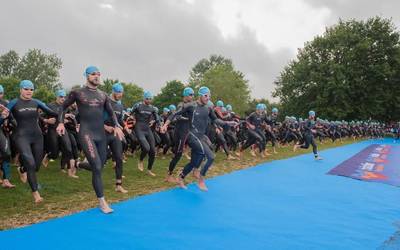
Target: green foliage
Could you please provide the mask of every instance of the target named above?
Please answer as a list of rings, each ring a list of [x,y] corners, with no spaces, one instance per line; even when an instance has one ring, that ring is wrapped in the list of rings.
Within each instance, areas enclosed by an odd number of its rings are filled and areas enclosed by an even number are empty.
[[[41,85],[39,87],[35,89],[33,97],[47,104],[48,103],[54,102],[56,98],[55,93],[55,91],[51,91],[46,88],[45,86]]]
[[[306,43],[304,48],[299,51],[297,59],[291,62],[282,72],[276,83],[276,88],[274,96],[279,97],[285,112],[295,115],[305,116],[310,109],[316,110],[318,116],[339,120],[367,119],[388,120],[400,120],[400,87],[400,51],[399,34],[390,20],[376,17],[363,21],[344,21],[340,20],[338,24],[327,29],[323,36],[317,36],[313,41]]]
[[[171,104],[173,104],[177,105],[182,99],[182,93],[185,87],[185,85],[181,82],[177,80],[171,80],[173,81],[168,81],[164,87],[162,88],[160,93],[154,97],[154,99],[153,104],[160,109],[167,107]]]
[[[35,85],[34,97],[45,102],[53,101],[55,97],[54,92],[61,87],[59,80],[59,71],[62,66],[62,61],[54,54],[47,55],[43,53],[38,49],[29,50],[21,59],[16,52],[12,50],[0,56],[0,84],[2,84],[5,89],[5,97],[8,99],[12,99],[19,96],[19,82],[24,79],[31,80]]]
[[[240,72],[234,70],[231,66],[227,65],[218,65],[209,70],[205,73],[203,78],[200,84],[210,88],[211,92],[212,99],[215,103],[218,100],[222,100],[226,106],[228,104],[232,105],[234,111],[239,114],[244,114],[245,111],[248,110],[248,103],[250,100],[250,92],[248,84],[248,81],[244,79],[244,75]]]
[[[2,77],[4,78],[0,78],[0,83],[3,87],[4,89],[5,99],[10,100],[11,100],[18,97],[20,95],[19,84],[20,80],[13,77]]]
[[[235,69],[231,59],[224,58],[223,56],[217,55],[212,55],[207,59],[201,59],[192,69],[190,73],[189,86],[193,88],[197,94],[199,86],[206,86],[210,88],[213,101],[222,100],[226,106],[226,104],[231,104],[235,112],[239,114],[243,114],[249,109],[248,103],[250,100],[250,92],[248,83],[243,73]]]
[[[20,62],[20,58],[18,54],[14,50],[10,50],[10,51],[0,57],[0,77],[6,77],[13,76],[15,73],[18,66]]]
[[[224,58],[223,56],[219,55],[212,55],[207,59],[203,58],[194,66],[190,72],[189,86],[196,90],[199,88],[202,81],[204,77],[204,74],[209,70],[217,66],[221,65],[225,65],[233,69],[233,65],[231,59]]]
[[[26,79],[31,80],[35,85],[39,86],[43,86],[54,91],[55,89],[60,88],[59,79],[59,71],[62,66],[62,61],[54,54],[47,55],[43,53],[38,48],[30,50],[22,57],[15,70],[14,75],[21,80]]]

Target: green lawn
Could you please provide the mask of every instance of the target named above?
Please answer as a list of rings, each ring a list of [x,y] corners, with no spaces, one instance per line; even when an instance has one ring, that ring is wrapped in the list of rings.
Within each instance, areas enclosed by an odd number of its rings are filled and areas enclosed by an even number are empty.
[[[78,171],[79,179],[73,179],[61,172],[57,162],[50,163],[48,168],[41,168],[38,174],[38,178],[40,186],[40,192],[45,201],[40,204],[34,204],[29,186],[20,182],[18,176],[16,168],[12,166],[12,183],[18,186],[14,189],[4,189],[0,188],[0,230],[27,225],[49,219],[66,215],[97,206],[97,200],[91,185],[91,173],[84,170]],[[158,176],[152,177],[137,169],[137,156],[129,158],[124,165],[124,181],[123,186],[129,191],[127,195],[114,192],[115,178],[114,171],[108,163],[103,172],[103,181],[107,200],[113,203],[134,197],[159,191],[175,187],[174,185],[164,181],[171,155],[167,155],[166,159],[157,158],[154,167],[154,171]],[[225,155],[220,152],[217,155],[215,163],[208,173],[208,177],[220,175],[245,168],[251,167],[263,162],[286,158],[305,153],[311,152],[311,149],[306,151],[300,150],[294,153],[291,146],[278,149],[278,154],[274,154],[264,159],[260,157],[253,157],[247,152],[241,161],[237,160],[229,161],[225,160]],[[347,144],[354,143],[354,141],[349,139],[342,142],[319,144],[319,148],[322,149],[340,146]],[[184,157],[177,167],[179,172],[182,166],[189,161]],[[191,182],[194,180],[189,177],[187,181]]]

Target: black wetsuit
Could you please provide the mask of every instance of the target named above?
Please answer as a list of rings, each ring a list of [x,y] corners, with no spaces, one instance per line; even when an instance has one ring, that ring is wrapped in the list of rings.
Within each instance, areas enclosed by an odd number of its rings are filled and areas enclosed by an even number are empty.
[[[157,115],[155,107],[151,105],[147,105],[143,103],[138,103],[133,106],[132,111],[136,119],[136,123],[134,129],[136,135],[141,147],[140,161],[143,161],[147,154],[149,156],[148,161],[148,170],[151,170],[154,163],[155,157],[155,141],[154,136],[149,124],[153,118],[159,126],[160,123],[159,116]]]
[[[255,112],[253,112],[246,118],[247,122],[255,126],[255,129],[248,129],[248,138],[242,148],[242,150],[244,150],[249,147],[255,143],[258,145],[259,151],[260,153],[264,151],[265,150],[266,140],[265,134],[262,127],[263,123],[268,121],[265,115],[266,114],[258,114]]]
[[[101,176],[101,172],[106,160],[106,152],[107,142],[104,128],[103,115],[105,110],[111,118],[112,116],[113,126],[119,126],[115,115],[112,109],[109,97],[103,92],[99,90],[86,87],[83,88],[72,90],[63,104],[63,111],[58,118],[60,122],[64,123],[64,113],[70,105],[76,102],[79,113],[80,128],[79,131],[79,138],[82,149],[88,161],[88,164],[82,163],[78,166],[92,171],[92,184],[98,198],[103,197],[103,188]]]
[[[3,172],[3,179],[7,179],[9,180],[11,176],[10,161],[11,155],[11,151],[9,135],[5,128],[6,124],[3,124],[0,129],[0,157],[2,162],[1,163],[1,168]],[[0,104],[6,107],[8,105],[8,101],[1,99],[0,100]]]
[[[38,109],[40,109],[50,116],[57,117],[57,113],[52,110],[42,102],[36,99],[28,100],[24,100],[17,98],[8,103],[7,107],[10,111],[10,115],[12,119],[15,119],[17,125],[13,134],[13,139],[17,150],[20,154],[20,158],[22,165],[21,172],[27,172],[28,181],[32,191],[33,192],[37,191],[38,187],[36,173],[39,169],[43,158],[43,135],[38,123],[39,119],[39,114]]]
[[[183,154],[184,147],[186,143],[188,136],[190,126],[189,115],[190,115],[188,111],[179,115],[171,114],[167,119],[172,121],[173,125],[174,123],[173,142],[174,146],[173,149],[174,156],[169,165],[169,171],[170,176],[172,174],[177,164],[181,158]],[[177,108],[177,112],[182,112],[180,111],[184,109],[191,104],[185,103],[180,103]]]
[[[315,155],[316,158],[318,155],[316,142],[315,142],[312,130],[315,129],[315,121],[313,120],[308,119],[305,123],[303,129],[304,127],[304,139],[305,143],[301,146],[301,148],[306,149],[308,149],[310,144],[312,145],[314,155]]]
[[[58,135],[56,129],[58,125],[58,121],[54,124],[48,124],[47,136],[47,141],[48,145],[49,155],[48,155],[50,159],[54,159],[58,158],[59,152],[61,149],[62,155],[60,163],[61,169],[65,169],[64,168],[66,164],[69,168],[69,164],[70,160],[74,159],[72,145],[71,146],[70,134],[68,130],[66,130],[63,136]],[[50,103],[48,106],[59,115],[62,111],[63,108],[61,104],[54,103]]]
[[[118,180],[122,180],[123,168],[123,146],[122,141],[118,138],[112,133],[110,133],[106,132],[107,142],[112,154],[112,158],[115,163],[115,167],[116,179]],[[122,126],[123,124],[123,114],[124,106],[120,102],[110,99],[111,105],[119,124]],[[109,126],[113,126],[113,119],[106,112],[105,114],[105,125]],[[121,182],[117,182],[116,185],[121,185]]]
[[[180,176],[182,179],[195,168],[198,169],[200,166],[205,156],[207,160],[200,172],[201,176],[205,176],[209,168],[212,164],[214,160],[215,156],[211,148],[211,143],[209,139],[206,135],[208,125],[210,119],[214,124],[222,126],[226,124],[226,123],[219,119],[211,108],[206,105],[199,104],[198,102],[193,102],[181,110],[176,112],[173,116],[184,115],[190,118],[190,128],[188,140],[188,143],[191,148],[191,160],[184,168]]]

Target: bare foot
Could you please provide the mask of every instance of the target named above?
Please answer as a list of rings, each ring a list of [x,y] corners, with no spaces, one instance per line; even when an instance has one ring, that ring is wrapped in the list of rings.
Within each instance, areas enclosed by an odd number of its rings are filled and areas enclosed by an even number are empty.
[[[2,187],[5,188],[13,188],[16,186],[12,184],[8,179],[4,179],[2,183]]]
[[[187,187],[184,182],[185,181],[181,178],[179,176],[176,180],[176,181],[178,185],[179,186],[183,189],[187,189]]]
[[[21,167],[18,167],[18,171],[21,182],[26,183],[27,181],[27,174],[26,172],[22,173],[21,172]]]
[[[191,157],[187,154],[189,153],[184,153],[184,156],[189,160],[191,160]]]
[[[293,152],[296,152],[297,148],[298,150],[299,145],[297,144],[295,144],[293,148]]]
[[[123,185],[116,185],[115,191],[118,192],[125,194],[129,192],[121,186]]]
[[[138,164],[138,169],[143,172],[144,170],[143,161],[139,161]]]
[[[236,151],[235,154],[237,157],[241,157],[241,153],[238,151]]]
[[[78,178],[80,177],[75,174],[76,172],[75,167],[70,167],[72,168],[68,169],[68,176],[72,178]]]
[[[62,174],[63,173],[67,173],[68,172],[64,169],[61,169]]]
[[[235,160],[237,159],[233,156],[229,154],[227,158],[227,160]]]
[[[35,203],[39,203],[43,201],[43,199],[40,195],[38,191],[34,191],[36,192],[32,192],[32,193],[34,200]]]
[[[250,154],[254,157],[256,157],[256,154],[253,149],[252,151],[251,149]]]
[[[323,160],[323,158],[319,156],[315,157],[315,160]]]
[[[113,212],[113,208],[112,210],[106,201],[104,197],[100,198],[99,199],[99,207],[102,212],[106,214],[109,214]]]
[[[205,182],[203,178],[201,178],[198,180],[198,184],[197,184],[200,190],[204,191],[208,191],[208,189],[206,185],[205,186]]]
[[[196,179],[200,179],[200,171],[198,169],[194,169],[193,172],[193,177]]]
[[[150,170],[148,170],[148,174],[154,177],[155,176],[157,175]]]
[[[48,167],[49,159],[47,154],[46,154],[43,159],[42,161],[42,165],[46,168]]]
[[[165,180],[166,182],[173,183],[177,183],[177,181],[175,177],[171,175],[167,175],[166,179]]]

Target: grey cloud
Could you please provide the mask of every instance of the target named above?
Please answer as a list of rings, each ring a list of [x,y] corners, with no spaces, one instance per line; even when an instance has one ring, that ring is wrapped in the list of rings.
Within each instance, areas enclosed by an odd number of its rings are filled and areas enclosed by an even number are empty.
[[[0,54],[10,49],[14,49],[23,54],[30,48],[39,48],[49,53],[57,53],[62,59],[64,64],[61,74],[61,81],[66,87],[83,82],[82,72],[86,65],[93,64],[102,69],[104,77],[117,78],[123,81],[132,81],[149,90],[157,92],[167,80],[176,79],[186,81],[191,67],[199,60],[212,54],[220,54],[232,58],[237,68],[243,72],[249,80],[255,97],[269,97],[273,87],[272,83],[289,58],[293,56],[290,50],[274,52],[269,51],[255,39],[254,33],[244,27],[239,38],[225,40],[220,32],[207,16],[211,11],[207,2],[199,1],[192,5],[182,1],[112,1],[113,9],[101,9],[98,1],[53,1],[49,0],[33,1],[18,0],[5,2],[0,10],[1,35]]]
[[[366,19],[370,17],[379,16],[386,18],[392,18],[396,26],[400,28],[400,18],[398,14],[398,11],[400,7],[400,1],[394,0],[386,0],[380,1],[374,0],[370,1],[358,0],[350,0],[352,1],[340,0],[333,1],[325,0],[304,0],[309,4],[314,7],[318,7],[319,8],[323,7],[328,8],[331,12],[331,17],[327,26],[337,22],[339,18],[346,19],[354,18],[359,19]]]

